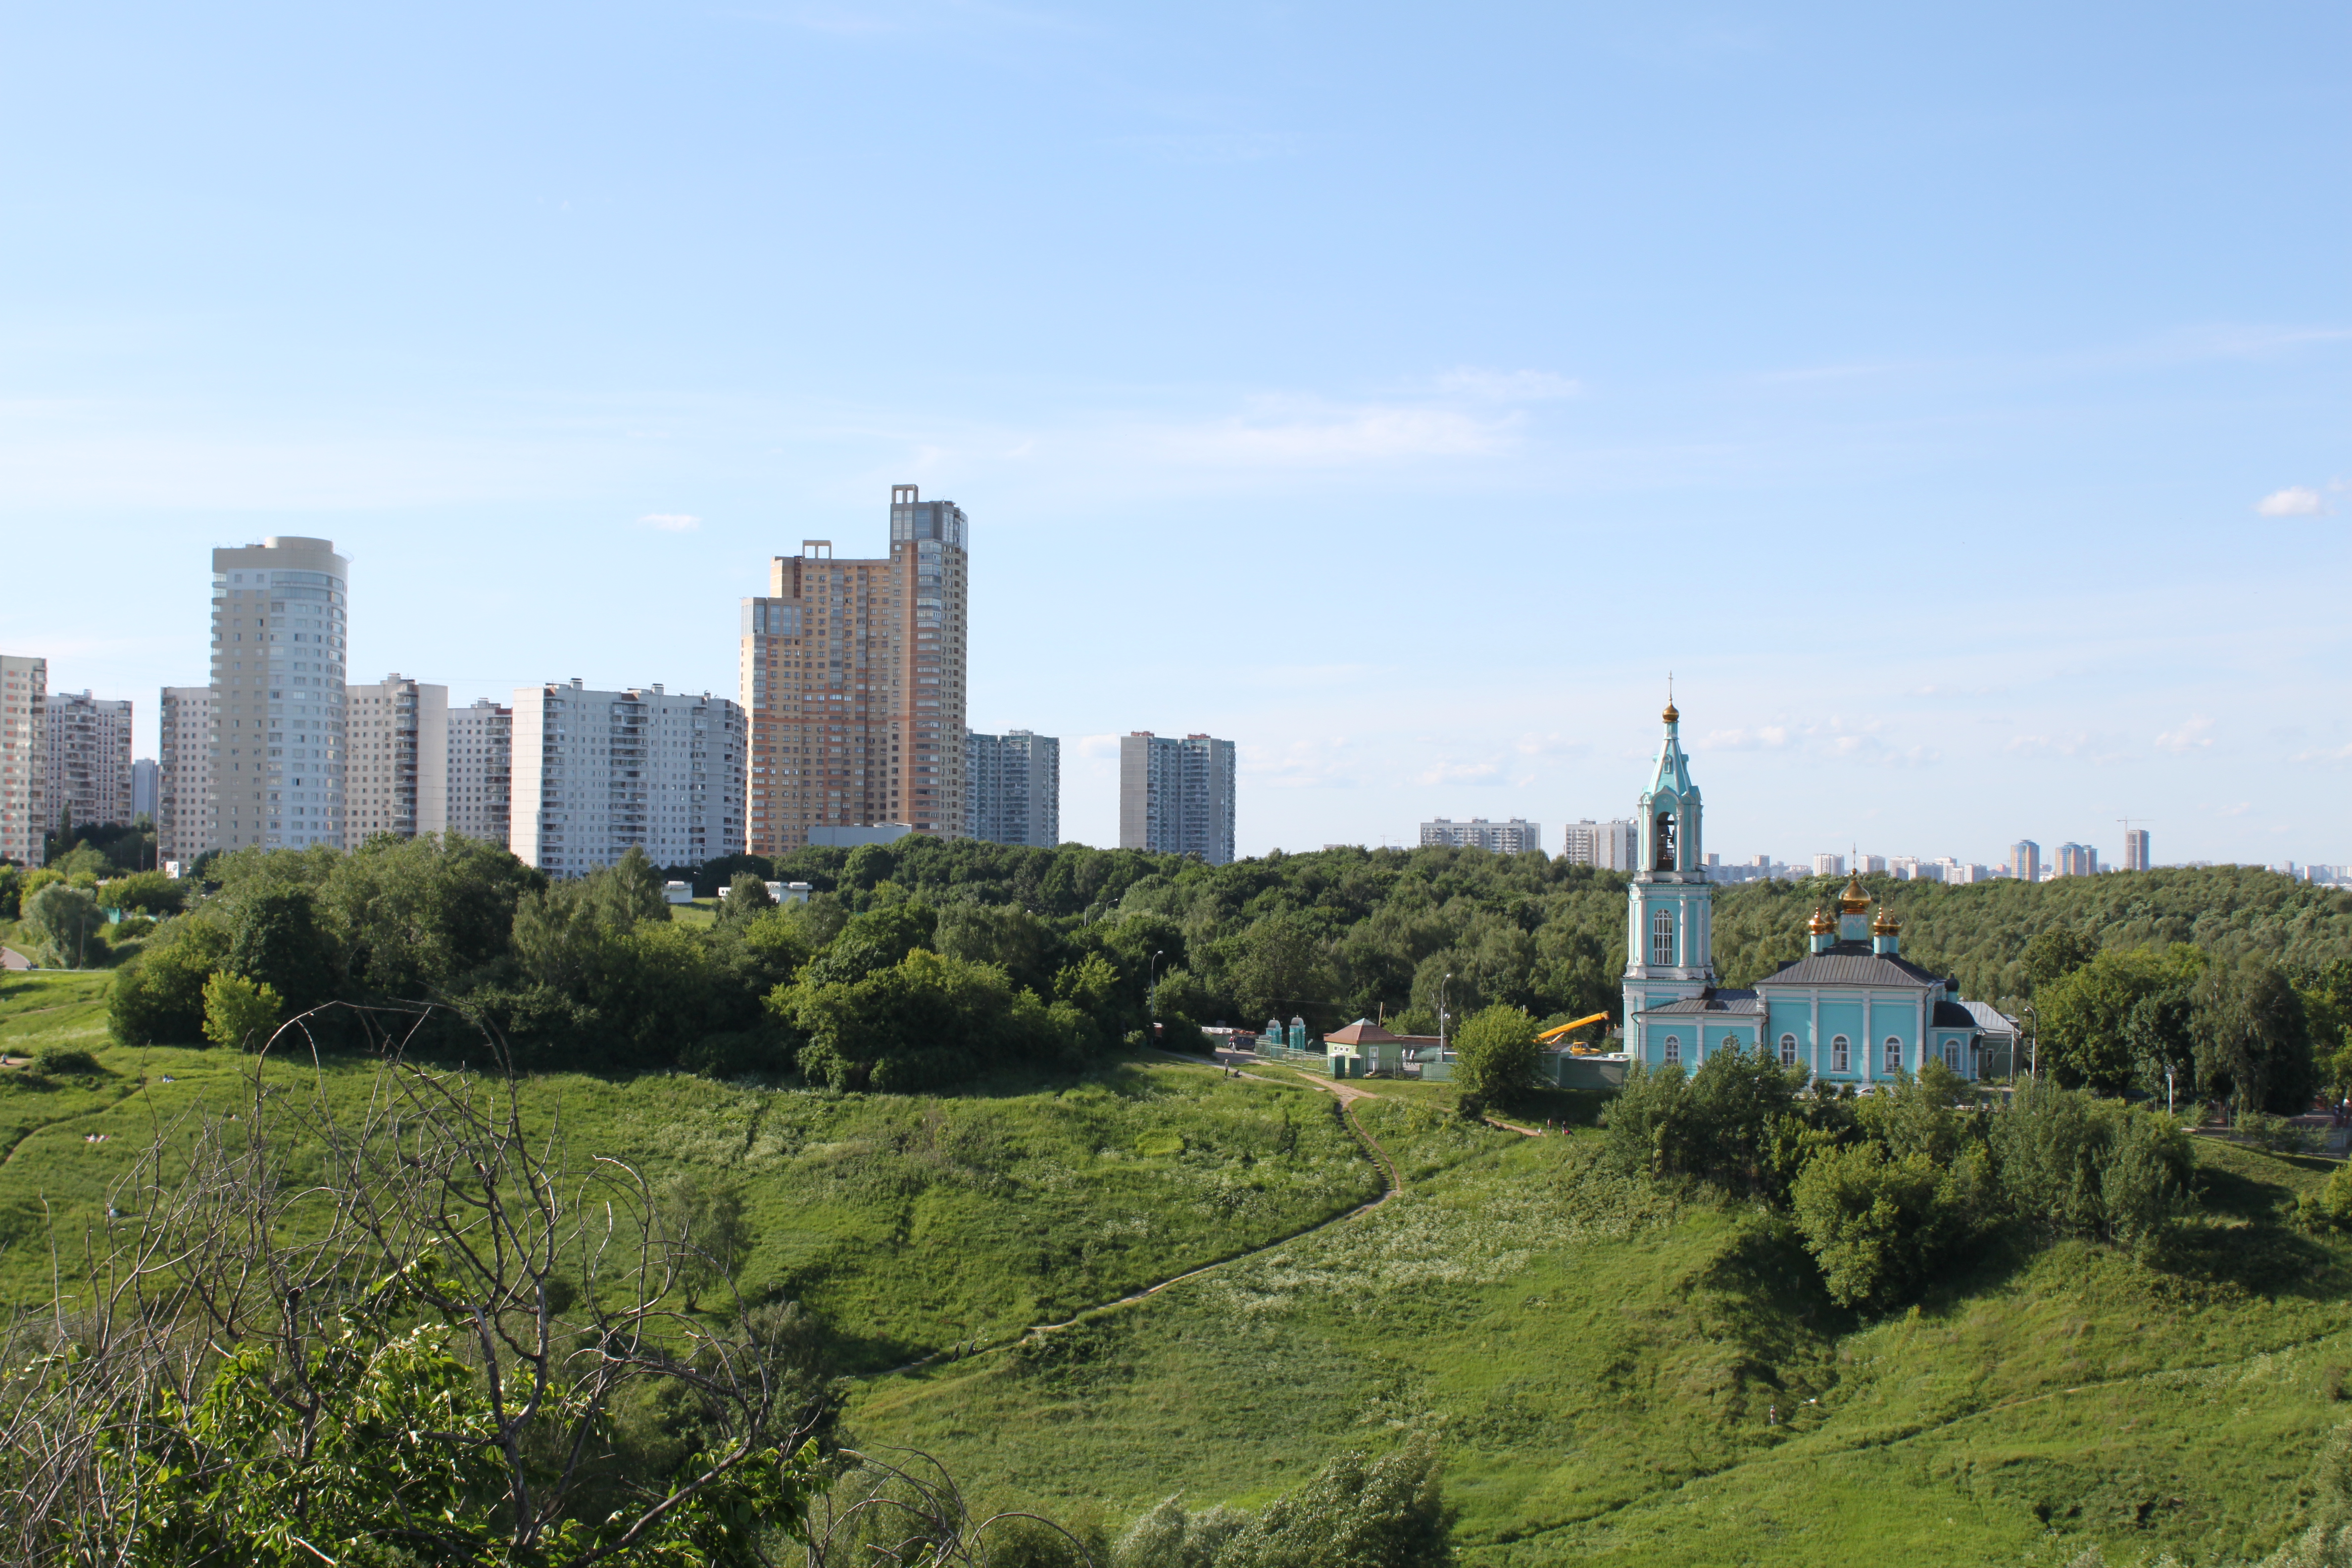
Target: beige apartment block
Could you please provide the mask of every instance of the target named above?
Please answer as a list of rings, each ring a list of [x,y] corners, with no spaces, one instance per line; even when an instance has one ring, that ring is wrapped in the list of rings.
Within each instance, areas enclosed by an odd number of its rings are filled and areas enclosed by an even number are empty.
[[[447,730],[447,766],[448,832],[503,845],[509,840],[513,709],[482,698],[467,708],[449,711]]]
[[[348,563],[326,539],[271,537],[257,545],[213,551],[211,816],[217,847],[296,847],[344,843],[345,656],[349,634]]]
[[[345,687],[344,804],[346,844],[352,848],[385,833],[403,840],[447,829],[449,714],[446,686],[419,683],[394,673],[377,683]]]
[[[0,858],[35,868],[44,863],[44,834],[48,826],[46,801],[47,763],[47,664],[42,658],[0,654]]]
[[[830,540],[803,540],[800,556],[772,558],[768,595],[742,601],[740,691],[751,725],[745,845],[751,853],[776,857],[808,844],[812,830],[904,823],[918,834],[947,837],[966,836],[965,732],[969,577],[967,518],[953,502],[920,500],[917,486],[892,489],[889,555],[882,558],[835,559]]]
[[[576,680],[515,690],[511,727],[512,791],[509,848],[524,862],[558,878],[581,877],[641,847],[657,868],[684,867],[739,852],[742,842],[746,720],[738,704],[709,694],[668,694],[661,685],[621,690],[591,690]]]
[[[156,821],[158,861],[190,863],[212,844],[208,815],[209,748],[212,727],[212,689],[207,687],[163,687],[160,694],[160,785]]]
[[[48,694],[45,726],[47,827],[58,828],[69,810],[73,824],[129,824],[133,818],[132,704],[125,700],[98,700],[88,692]]]

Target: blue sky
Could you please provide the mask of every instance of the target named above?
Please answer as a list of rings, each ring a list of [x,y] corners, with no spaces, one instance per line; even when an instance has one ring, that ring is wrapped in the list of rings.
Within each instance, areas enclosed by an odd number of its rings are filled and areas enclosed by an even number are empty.
[[[352,671],[446,681],[457,701],[550,678],[733,691],[737,601],[805,536],[878,552],[893,481],[961,501],[974,523],[971,722],[1063,735],[1065,834],[1115,841],[1115,733],[1211,731],[1241,743],[1243,848],[1410,840],[1423,817],[1622,816],[1643,783],[1671,668],[1717,851],[1794,859],[1832,848],[1995,861],[2017,837],[2120,849],[2119,817],[2148,818],[2158,858],[2352,861],[2352,635],[2347,635],[2352,346],[2345,7],[799,5],[297,5],[0,7],[0,648],[49,656],[54,687],[133,697],[204,678],[206,551],[278,532],[331,536],[355,558]]]

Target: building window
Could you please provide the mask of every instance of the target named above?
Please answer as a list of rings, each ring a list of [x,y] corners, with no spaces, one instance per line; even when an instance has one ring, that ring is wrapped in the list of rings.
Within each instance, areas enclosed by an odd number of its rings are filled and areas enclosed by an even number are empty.
[[[1797,1058],[1797,1039],[1793,1034],[1784,1034],[1780,1040],[1780,1063],[1784,1068],[1795,1066]]]
[[[1678,1064],[1681,1058],[1681,1044],[1677,1037],[1668,1036],[1664,1042],[1664,1062],[1670,1064]]]
[[[1956,1073],[1959,1070],[1960,1049],[1958,1041],[1947,1040],[1943,1049],[1943,1057],[1946,1067]]]
[[[1652,964],[1659,966],[1672,966],[1674,960],[1674,916],[1672,910],[1661,908],[1654,913],[1652,924]]]
[[[1902,1045],[1898,1037],[1889,1036],[1885,1044],[1885,1072],[1890,1075],[1896,1074],[1902,1070]]]
[[[1838,1073],[1845,1073],[1851,1071],[1850,1042],[1846,1037],[1841,1035],[1833,1037],[1832,1044],[1832,1070]]]

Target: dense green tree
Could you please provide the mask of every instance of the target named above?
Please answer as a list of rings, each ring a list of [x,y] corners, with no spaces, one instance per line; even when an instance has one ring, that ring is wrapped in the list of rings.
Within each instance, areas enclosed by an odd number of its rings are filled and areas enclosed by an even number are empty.
[[[2115,1093],[2144,1080],[2152,1060],[2160,1089],[2163,1061],[2184,1067],[2189,1062],[2191,994],[2204,963],[2198,950],[2185,943],[2162,951],[2145,946],[2101,951],[2062,973],[2038,983],[2036,997],[2043,1069],[2064,1084]]]
[[[768,1005],[780,1020],[806,1038],[799,1061],[804,1075],[833,1087],[893,1092],[919,1091],[1010,1066],[1075,1066],[1087,1044],[1064,1028],[1071,1015],[1049,1008],[1032,992],[1015,991],[1002,970],[915,949],[897,964],[870,972],[853,982],[824,979],[814,963],[800,981],[772,993]]]
[[[190,891],[188,884],[156,871],[140,871],[103,884],[99,891],[101,906],[158,917],[176,913],[184,907]]]
[[[427,834],[405,842],[384,835],[333,864],[316,894],[322,915],[347,953],[348,975],[362,997],[388,1000],[425,1000],[463,991],[510,952],[517,907],[525,895],[544,889],[547,879],[517,861],[503,847],[458,836]]]
[[[109,1025],[114,1038],[127,1045],[200,1045],[205,1042],[204,986],[207,978],[226,960],[233,937],[225,921],[203,916],[191,916],[170,922],[146,949],[116,974],[109,995]]]
[[[2284,972],[2264,958],[2251,956],[2210,965],[2198,982],[2194,997],[2200,1047],[2196,1062],[2201,1081],[2210,1091],[2227,1097],[2237,1111],[2294,1114],[2306,1110],[2319,1080],[2302,999]]]
[[[103,963],[106,948],[103,915],[93,892],[64,883],[50,882],[25,900],[21,920],[28,934],[39,944],[44,963],[59,967],[79,968]]]
[[[315,893],[308,887],[263,885],[237,899],[231,905],[232,937],[226,966],[232,973],[273,988],[291,1013],[305,1012],[334,998],[342,978],[342,955],[331,931],[320,918]]]
[[[776,907],[776,900],[769,890],[766,879],[752,871],[745,870],[737,872],[729,885],[719,909],[720,919],[730,921],[748,919],[760,911]]]
[[[1230,971],[1230,985],[1244,1017],[1304,1016],[1312,1026],[1329,1027],[1345,1008],[1336,1004],[1328,943],[1311,921],[1300,914],[1280,914],[1265,917],[1249,926]]]
[[[1537,1086],[1540,1052],[1535,1042],[1536,1022],[1523,1008],[1498,1004],[1486,1007],[1465,1020],[1454,1040],[1454,1080],[1465,1095],[1474,1095],[1488,1104],[1508,1106]]]
[[[2100,947],[2096,942],[2071,926],[2058,925],[2038,932],[2027,942],[2018,962],[2027,993],[2038,995],[2043,988],[2067,976],[2092,961]]]

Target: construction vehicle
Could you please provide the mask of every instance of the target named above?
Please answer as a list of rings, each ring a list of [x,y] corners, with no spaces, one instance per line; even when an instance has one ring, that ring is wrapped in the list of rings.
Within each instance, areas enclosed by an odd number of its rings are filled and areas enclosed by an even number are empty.
[[[1595,1023],[1606,1024],[1610,1016],[1605,1012],[1600,1012],[1544,1031],[1535,1037],[1538,1046],[1550,1046],[1560,1043],[1565,1036]],[[1597,1046],[1581,1042],[1569,1044],[1566,1048],[1575,1055],[1599,1054]]]

